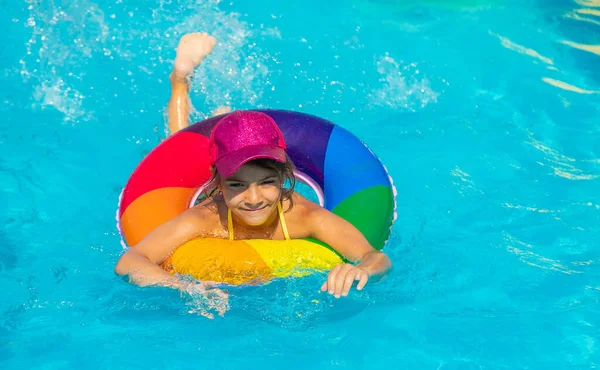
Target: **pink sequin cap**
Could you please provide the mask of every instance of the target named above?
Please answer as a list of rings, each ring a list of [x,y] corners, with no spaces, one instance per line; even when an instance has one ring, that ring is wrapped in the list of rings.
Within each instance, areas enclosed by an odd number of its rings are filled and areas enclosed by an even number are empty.
[[[272,159],[282,163],[286,162],[286,146],[283,135],[274,120],[269,116],[263,113],[254,111],[236,111],[221,119],[215,126],[211,133],[210,160],[222,177],[229,177],[244,164],[252,160],[262,158]]]

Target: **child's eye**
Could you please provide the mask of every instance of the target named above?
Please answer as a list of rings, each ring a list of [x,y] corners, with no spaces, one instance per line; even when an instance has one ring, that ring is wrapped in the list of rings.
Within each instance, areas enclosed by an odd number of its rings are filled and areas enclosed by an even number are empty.
[[[241,183],[229,183],[228,186],[232,188],[239,188],[243,186],[243,184]]]
[[[270,185],[275,184],[275,180],[271,180],[273,179],[269,180],[266,180],[261,183],[264,185]]]

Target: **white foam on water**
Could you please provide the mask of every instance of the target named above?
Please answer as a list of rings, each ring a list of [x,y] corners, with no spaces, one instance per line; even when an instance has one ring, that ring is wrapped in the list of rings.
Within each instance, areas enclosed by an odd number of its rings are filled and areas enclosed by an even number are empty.
[[[76,86],[80,85],[85,75],[84,67],[97,51],[101,51],[110,34],[103,11],[93,2],[84,0],[64,5],[58,5],[52,2],[44,3],[29,0],[29,16],[25,25],[31,30],[31,35],[26,45],[26,53],[20,61],[21,67],[20,73],[24,82],[33,83],[33,108],[53,108],[62,113],[66,122],[89,118],[91,111],[87,111],[83,104],[85,97]]]
[[[368,94],[368,101],[371,106],[380,107],[387,107],[395,110],[412,111],[423,108],[429,104],[437,102],[438,93],[431,88],[429,80],[424,76],[422,76],[417,63],[411,63],[407,65],[398,62],[387,53],[385,55],[378,57],[375,63],[377,72],[380,76],[379,81],[380,84]]]
[[[215,108],[241,101],[253,105],[260,101],[269,71],[267,65],[270,55],[261,51],[252,38],[256,36],[249,25],[240,19],[240,14],[225,12],[219,9],[219,1],[174,3],[166,0],[158,3],[150,11],[128,8],[121,2],[101,6],[89,0],[66,4],[42,3],[29,0],[29,16],[25,26],[30,29],[31,35],[26,45],[26,53],[21,60],[20,73],[24,82],[33,84],[33,108],[51,108],[63,114],[65,122],[85,120],[93,116],[93,110],[102,109],[113,96],[103,96],[96,90],[107,90],[106,78],[117,82],[125,91],[115,91],[114,98],[137,94],[139,81],[151,77],[166,80],[175,56],[175,50],[180,37],[187,32],[209,32],[219,40],[213,52],[200,66],[193,80],[192,95],[195,100],[204,98],[203,110],[206,115]],[[257,30],[259,37],[281,38],[277,29]],[[130,65],[129,71],[120,71],[118,62]]]

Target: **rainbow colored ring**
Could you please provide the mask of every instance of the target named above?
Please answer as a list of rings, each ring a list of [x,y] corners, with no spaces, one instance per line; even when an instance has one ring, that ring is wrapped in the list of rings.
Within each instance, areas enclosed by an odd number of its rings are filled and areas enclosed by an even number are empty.
[[[351,133],[339,126],[318,117],[296,112],[275,110],[260,110],[273,118],[284,135],[288,154],[297,167],[296,178],[311,187],[315,192],[322,206],[348,221],[360,230],[374,248],[381,250],[389,236],[395,217],[395,190],[391,179],[383,165],[370,149]],[[156,227],[172,219],[193,205],[206,182],[211,178],[208,150],[210,132],[221,116],[211,118],[194,124],[165,140],[146,156],[132,174],[121,195],[117,212],[118,228],[127,245],[135,245]],[[231,284],[241,284],[259,280],[263,282],[275,277],[302,276],[308,270],[325,270],[343,261],[327,246],[315,240],[271,241],[258,240],[232,241],[212,239],[210,249],[204,240],[202,248],[198,246],[198,240],[189,242],[178,248],[163,266],[172,273],[189,274],[201,280],[216,280]],[[227,272],[214,271],[215,261]],[[284,249],[280,243],[288,243]]]

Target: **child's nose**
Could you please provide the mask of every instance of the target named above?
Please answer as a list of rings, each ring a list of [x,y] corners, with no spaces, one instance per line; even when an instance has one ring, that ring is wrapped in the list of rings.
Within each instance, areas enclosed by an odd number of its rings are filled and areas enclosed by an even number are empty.
[[[261,207],[263,203],[263,202],[261,198],[260,193],[256,185],[253,184],[248,188],[246,202],[246,206],[252,209],[256,209]]]

